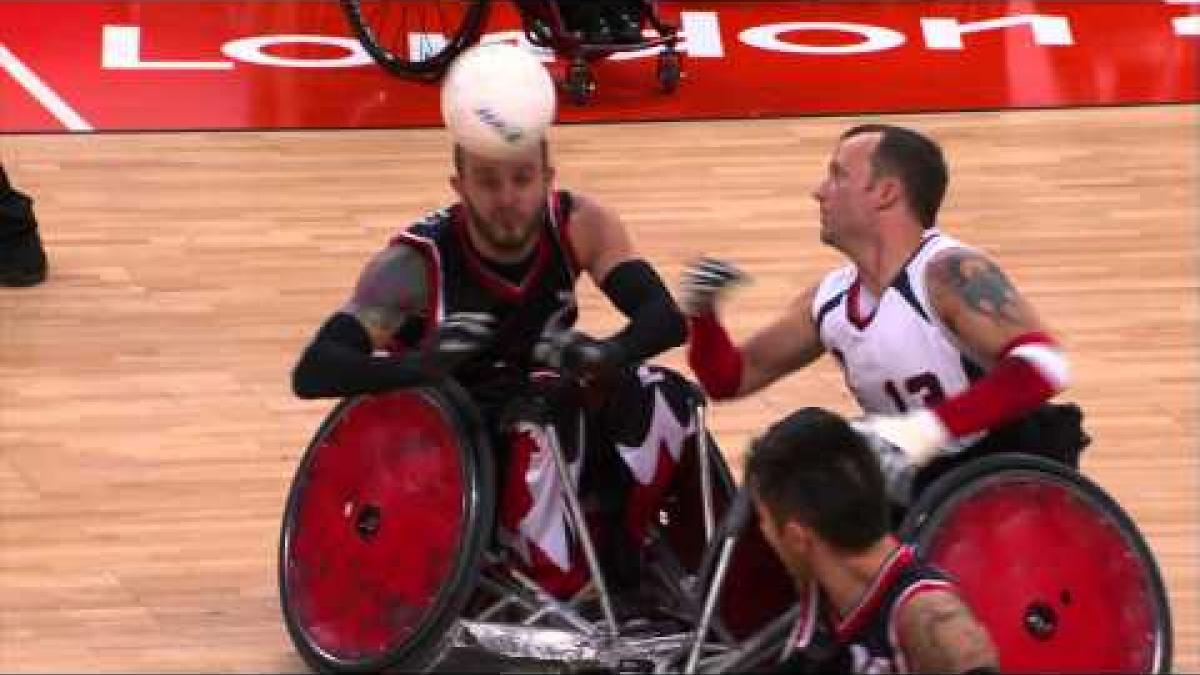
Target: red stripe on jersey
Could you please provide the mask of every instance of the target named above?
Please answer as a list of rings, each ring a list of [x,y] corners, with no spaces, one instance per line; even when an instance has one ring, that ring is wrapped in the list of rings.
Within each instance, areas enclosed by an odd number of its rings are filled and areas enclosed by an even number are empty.
[[[839,643],[847,643],[876,613],[897,578],[915,559],[915,554],[911,546],[901,545],[886,560],[859,602],[841,621],[835,624],[835,634]]]
[[[879,302],[865,317],[861,315],[861,310],[860,306],[861,300],[860,296],[862,284],[860,279],[856,278],[852,285],[848,289],[845,297],[846,307],[846,317],[849,322],[858,329],[862,330],[868,327],[872,321],[879,307]]]
[[[393,241],[406,243],[423,255],[428,263],[426,267],[427,307],[428,313],[424,326],[424,334],[421,339],[421,344],[426,343],[437,328],[442,318],[442,297],[441,288],[442,275],[440,254],[433,242],[423,237],[415,236],[407,232],[400,232]]]
[[[552,190],[548,199],[547,209],[550,216],[551,225],[558,232],[561,245],[573,278],[577,278],[582,270],[571,237],[571,232],[573,223],[570,212],[563,209],[564,199],[561,192]]]
[[[539,229],[535,255],[535,259],[519,285],[513,284],[486,266],[469,236],[466,209],[460,206],[453,211],[453,230],[462,247],[468,267],[484,288],[504,299],[513,302],[518,302],[534,284],[550,259],[550,249],[544,229]]]

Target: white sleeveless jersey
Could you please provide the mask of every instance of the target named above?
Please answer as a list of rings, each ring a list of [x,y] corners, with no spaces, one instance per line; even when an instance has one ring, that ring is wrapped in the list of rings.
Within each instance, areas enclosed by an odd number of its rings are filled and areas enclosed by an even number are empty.
[[[962,243],[935,230],[929,230],[915,253],[872,308],[853,265],[847,265],[828,274],[818,288],[812,310],[820,338],[825,348],[840,364],[848,387],[865,413],[892,414],[930,407],[963,391],[984,372],[977,359],[967,354],[936,316],[926,293],[925,274],[929,261],[939,252],[953,248],[971,249]],[[943,452],[956,452],[980,439],[984,434],[976,434],[944,447]]]

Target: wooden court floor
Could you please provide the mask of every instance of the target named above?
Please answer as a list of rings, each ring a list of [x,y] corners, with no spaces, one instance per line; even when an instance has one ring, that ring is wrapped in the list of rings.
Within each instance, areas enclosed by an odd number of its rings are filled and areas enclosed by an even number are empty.
[[[274,571],[282,507],[297,459],[331,402],[301,402],[289,394],[289,368],[317,325],[345,297],[364,259],[410,219],[448,200],[449,155],[442,131],[40,135],[0,137],[0,157],[19,186],[34,194],[52,265],[50,281],[34,289],[0,290],[0,672],[273,672],[302,670],[281,622]],[[1083,404],[1095,442],[1084,457],[1084,470],[1127,508],[1152,545],[1169,587],[1175,620],[1176,670],[1200,672],[1198,597],[1197,324],[1197,109],[1193,106],[954,114],[884,118],[921,128],[944,142],[953,171],[942,227],[990,251],[1042,312],[1071,353],[1077,382],[1065,397]],[[562,183],[596,196],[623,214],[643,251],[674,285],[683,261],[704,251],[735,259],[755,276],[726,313],[735,335],[746,335],[839,258],[817,242],[816,208],[810,197],[837,132],[863,118],[812,118],[784,120],[563,127],[554,132]],[[711,416],[715,434],[735,468],[748,438],[797,405],[821,405],[854,412],[836,369],[825,360],[752,399],[717,407]],[[584,326],[602,333],[618,323],[597,292],[584,284]],[[662,361],[685,368],[679,349]]]

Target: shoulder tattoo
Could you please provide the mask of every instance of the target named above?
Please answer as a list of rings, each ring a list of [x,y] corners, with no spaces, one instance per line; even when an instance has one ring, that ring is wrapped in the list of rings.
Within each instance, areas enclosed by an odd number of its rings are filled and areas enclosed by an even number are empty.
[[[975,252],[954,251],[935,261],[931,268],[935,282],[943,292],[952,294],[961,299],[970,310],[997,320],[1015,323],[1020,322],[1022,318],[1018,305],[1018,293],[999,267],[989,259]]]
[[[379,254],[367,265],[356,286],[353,296],[345,309],[353,314],[370,327],[390,333],[399,328],[408,317],[425,314],[428,295],[426,271],[426,261],[418,252],[407,247],[396,246],[388,249]]]
[[[980,625],[966,605],[956,596],[940,593],[928,598],[914,609],[909,649],[910,655],[921,669],[931,672],[961,672],[974,668],[997,665],[997,659],[993,645],[985,629]]]

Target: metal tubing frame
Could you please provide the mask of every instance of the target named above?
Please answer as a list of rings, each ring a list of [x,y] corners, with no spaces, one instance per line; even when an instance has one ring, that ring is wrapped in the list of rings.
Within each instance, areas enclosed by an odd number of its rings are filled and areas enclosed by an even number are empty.
[[[696,416],[699,423],[697,431],[697,449],[700,468],[702,502],[703,510],[703,520],[705,536],[705,544],[710,545],[713,539],[715,528],[715,512],[713,498],[712,481],[707,428],[707,406],[699,402],[696,406]]]
[[[571,519],[576,528],[593,581],[596,585],[601,604],[611,635],[615,637],[619,632],[616,617],[599,562],[570,473],[570,470],[562,450],[555,424],[547,424],[547,434],[562,486],[562,491],[566,500]],[[579,416],[579,434],[582,439],[584,433],[584,418],[581,410]],[[578,445],[580,453],[584,451],[583,445]]]
[[[798,618],[800,607],[796,605],[774,619],[766,626],[732,650],[714,657],[706,663],[706,672],[743,671],[761,664],[763,659],[746,663],[745,658],[761,654],[762,650],[771,640],[784,640]]]
[[[705,601],[700,623],[695,632],[695,638],[683,673],[694,673],[701,649],[703,645],[720,594],[722,583],[736,544],[736,537],[731,536],[722,543],[722,548],[715,573]]]

